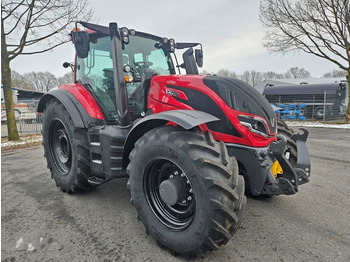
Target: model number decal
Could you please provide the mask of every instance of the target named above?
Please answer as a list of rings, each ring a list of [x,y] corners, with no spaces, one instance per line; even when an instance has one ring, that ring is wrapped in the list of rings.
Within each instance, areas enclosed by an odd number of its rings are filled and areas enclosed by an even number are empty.
[[[170,95],[174,97],[179,97],[180,95],[178,94],[180,93],[173,90],[167,88],[166,90],[166,94]]]

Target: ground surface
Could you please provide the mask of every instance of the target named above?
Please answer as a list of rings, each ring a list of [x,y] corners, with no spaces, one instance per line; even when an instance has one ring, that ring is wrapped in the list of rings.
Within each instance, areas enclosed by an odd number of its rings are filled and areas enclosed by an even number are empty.
[[[149,261],[185,261],[180,257],[173,257],[170,253],[159,248],[152,238],[147,236],[142,223],[136,220],[136,211],[129,203],[130,195],[126,187],[126,179],[116,180],[101,186],[89,194],[72,195],[64,194],[57,189],[47,169],[41,146],[10,150],[2,152],[1,197],[1,261]],[[312,175],[310,183],[301,186],[298,194],[291,196],[281,196],[262,200],[248,199],[241,227],[231,241],[216,252],[206,253],[206,257],[195,261],[350,261],[350,228],[349,224],[350,210],[350,159],[350,131],[345,129],[309,128],[310,134],[308,143],[312,162]]]

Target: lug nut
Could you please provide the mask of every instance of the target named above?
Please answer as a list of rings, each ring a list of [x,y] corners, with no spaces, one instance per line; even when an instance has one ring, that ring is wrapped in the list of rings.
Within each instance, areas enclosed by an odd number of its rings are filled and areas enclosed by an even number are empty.
[[[188,201],[191,201],[192,199],[191,195],[190,197],[189,195],[187,198]]]
[[[169,178],[173,178],[173,175],[170,175]]]
[[[175,171],[174,174],[175,175],[177,176],[178,175],[178,171]]]

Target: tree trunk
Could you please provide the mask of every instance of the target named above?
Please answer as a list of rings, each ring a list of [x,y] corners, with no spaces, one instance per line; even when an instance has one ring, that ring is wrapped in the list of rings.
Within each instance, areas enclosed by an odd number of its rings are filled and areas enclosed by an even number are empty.
[[[347,89],[348,87],[348,102],[346,112],[346,123],[350,123],[350,66],[347,71],[348,72],[347,79],[348,84]]]
[[[11,75],[10,62],[8,54],[7,49],[5,38],[3,23],[2,22],[1,31],[1,72],[2,80],[6,110],[7,120],[8,136],[8,140],[19,140],[19,136],[16,124],[15,116],[14,111],[14,105],[12,92]]]

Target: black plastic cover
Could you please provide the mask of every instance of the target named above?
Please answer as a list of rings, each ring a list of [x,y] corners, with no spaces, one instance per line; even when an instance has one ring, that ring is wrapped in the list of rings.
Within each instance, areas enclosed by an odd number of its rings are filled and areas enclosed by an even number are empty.
[[[266,119],[271,131],[274,132],[276,128],[275,114],[270,104],[258,91],[248,84],[242,81],[235,79],[226,77],[212,76],[208,76],[203,79],[204,84],[217,93],[230,108],[243,112],[259,116]]]

